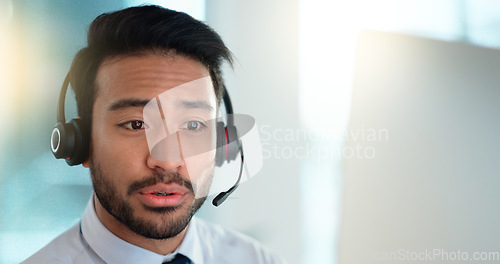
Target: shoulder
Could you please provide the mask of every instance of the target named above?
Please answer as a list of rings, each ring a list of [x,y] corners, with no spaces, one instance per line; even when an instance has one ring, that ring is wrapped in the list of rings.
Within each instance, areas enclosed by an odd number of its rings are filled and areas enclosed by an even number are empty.
[[[234,263],[235,260],[244,260],[244,262],[238,262],[241,263],[270,264],[281,264],[287,263],[281,258],[275,254],[268,248],[256,240],[239,232],[225,228],[216,224],[197,218],[194,227],[196,228],[201,244],[207,247],[213,258],[217,259],[219,263]],[[211,243],[206,243],[208,241]]]
[[[86,263],[85,258],[85,246],[81,238],[80,231],[80,225],[78,223],[54,239],[48,244],[24,261],[21,264],[42,263],[56,263],[60,264],[65,263]]]

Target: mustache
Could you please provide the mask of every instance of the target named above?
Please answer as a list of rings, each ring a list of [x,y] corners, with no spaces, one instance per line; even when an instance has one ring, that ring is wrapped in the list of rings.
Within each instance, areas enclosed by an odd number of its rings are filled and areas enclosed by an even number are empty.
[[[155,172],[155,173],[151,175],[144,179],[132,182],[129,186],[128,191],[128,196],[135,192],[143,188],[160,183],[171,184],[169,183],[174,183],[184,187],[194,193],[193,185],[189,180],[185,180],[179,173],[175,172],[167,172],[163,173],[159,172]]]

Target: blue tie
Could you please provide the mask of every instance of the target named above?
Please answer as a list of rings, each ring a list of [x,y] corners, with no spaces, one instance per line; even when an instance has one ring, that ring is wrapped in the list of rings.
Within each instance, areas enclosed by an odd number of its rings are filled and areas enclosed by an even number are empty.
[[[172,260],[168,262],[164,262],[164,264],[191,264],[191,263],[190,259],[185,256],[181,254],[176,254],[175,258]]]

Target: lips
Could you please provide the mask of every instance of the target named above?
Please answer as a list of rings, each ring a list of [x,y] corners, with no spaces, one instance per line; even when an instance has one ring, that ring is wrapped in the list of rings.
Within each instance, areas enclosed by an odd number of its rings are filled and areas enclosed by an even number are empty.
[[[152,207],[172,207],[180,205],[182,203],[189,192],[187,188],[174,183],[167,184],[159,183],[154,185],[143,188],[138,191],[138,196],[140,201],[147,206]]]

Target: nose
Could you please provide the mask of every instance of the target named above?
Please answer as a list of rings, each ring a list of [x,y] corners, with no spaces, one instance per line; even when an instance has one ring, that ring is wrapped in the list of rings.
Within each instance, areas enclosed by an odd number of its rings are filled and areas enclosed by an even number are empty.
[[[154,169],[159,169],[167,171],[178,171],[181,167],[185,165],[180,138],[178,133],[167,136],[163,139],[157,143],[154,147],[150,149],[149,155],[147,159],[147,164],[149,168]]]
[[[155,170],[168,171],[175,172],[179,172],[185,164],[183,160],[177,161],[164,161],[156,159],[150,155],[149,156],[147,160],[147,165],[150,169]]]

